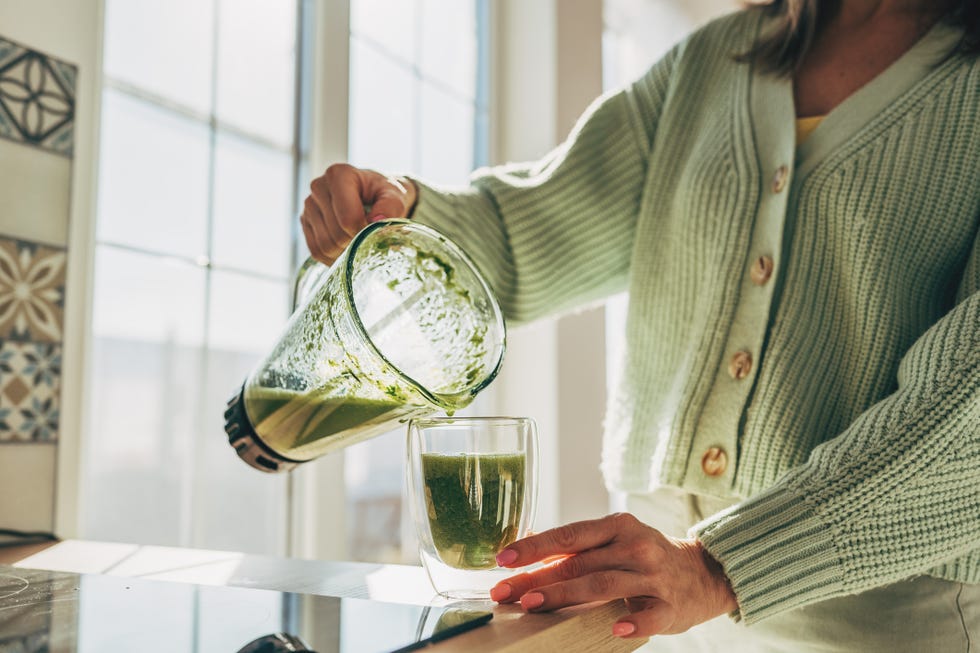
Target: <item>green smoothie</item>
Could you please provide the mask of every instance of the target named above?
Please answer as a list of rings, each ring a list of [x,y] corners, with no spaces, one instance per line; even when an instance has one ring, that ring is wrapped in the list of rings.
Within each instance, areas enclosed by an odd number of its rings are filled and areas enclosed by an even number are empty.
[[[524,454],[446,454],[426,453],[421,456],[429,525],[435,549],[443,562],[458,569],[487,569],[496,567],[495,555],[516,539],[524,501],[526,460]]]
[[[311,443],[357,427],[361,428],[384,422],[396,416],[394,411],[405,411],[405,402],[393,398],[389,400],[361,398],[324,393],[303,393],[277,388],[253,386],[246,391],[246,409],[256,431],[267,445],[288,456],[291,451]]]

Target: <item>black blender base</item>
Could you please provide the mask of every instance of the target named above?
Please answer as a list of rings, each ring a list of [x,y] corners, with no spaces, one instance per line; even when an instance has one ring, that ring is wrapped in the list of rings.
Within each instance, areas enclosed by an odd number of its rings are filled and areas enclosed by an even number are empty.
[[[264,444],[255,432],[245,410],[243,388],[229,400],[224,414],[225,420],[225,430],[229,439],[229,443],[235,450],[239,457],[252,467],[261,471],[269,473],[287,472],[299,465],[302,461],[297,461],[281,456]]]

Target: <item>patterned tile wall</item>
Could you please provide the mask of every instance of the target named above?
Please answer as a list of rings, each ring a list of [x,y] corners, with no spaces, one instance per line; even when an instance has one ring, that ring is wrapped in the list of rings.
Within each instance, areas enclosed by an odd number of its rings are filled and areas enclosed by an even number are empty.
[[[0,38],[0,136],[14,140],[22,141],[68,157],[72,157],[75,98],[76,70],[74,66]]]
[[[66,252],[49,246],[0,237],[0,441],[52,441],[57,439],[61,367],[61,350],[64,298]]]
[[[10,207],[24,204],[0,202],[0,444],[21,443],[52,443],[58,440],[67,249],[64,243],[49,243],[24,238],[24,225],[67,220],[67,215],[20,215]],[[71,159],[73,151],[76,67],[0,37],[0,137],[16,143],[5,147],[30,148],[34,153],[24,150],[25,156]],[[53,192],[68,192],[66,177],[39,180]],[[17,188],[4,187],[3,194],[19,192]]]

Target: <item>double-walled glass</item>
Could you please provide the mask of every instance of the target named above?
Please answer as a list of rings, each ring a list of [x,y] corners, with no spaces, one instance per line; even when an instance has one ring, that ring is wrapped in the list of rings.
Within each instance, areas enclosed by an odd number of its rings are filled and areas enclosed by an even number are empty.
[[[495,558],[507,545],[527,534],[531,526],[536,505],[537,483],[537,437],[535,422],[529,418],[495,417],[413,419],[408,425],[408,474],[410,501],[419,541],[421,561],[436,591],[443,596],[455,599],[486,599],[493,584],[517,572],[498,567]]]

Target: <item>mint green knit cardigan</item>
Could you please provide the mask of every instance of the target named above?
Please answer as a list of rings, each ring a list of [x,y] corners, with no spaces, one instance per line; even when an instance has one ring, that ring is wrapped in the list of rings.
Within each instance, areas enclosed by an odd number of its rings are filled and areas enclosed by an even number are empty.
[[[468,188],[438,189],[422,184],[414,218],[434,226],[462,245],[486,273],[510,320],[518,322],[567,311],[628,288],[626,371],[608,410],[602,467],[610,488],[641,493],[665,485],[740,502],[693,529],[723,566],[737,595],[740,617],[748,624],[799,606],[924,574],[967,583],[980,583],[980,64],[959,56],[942,60],[959,33],[939,24],[895,64],[832,111],[801,147],[795,146],[792,83],[734,61],[731,54],[749,47],[764,20],[752,11],[717,20],[682,42],[639,81],[592,104],[565,143],[538,162],[479,170]],[[712,446],[724,451],[729,463],[714,477],[702,471],[702,455]],[[746,378],[734,379],[728,365],[736,352],[747,352],[753,361]],[[758,284],[750,270],[761,255],[775,262],[770,281]]]

